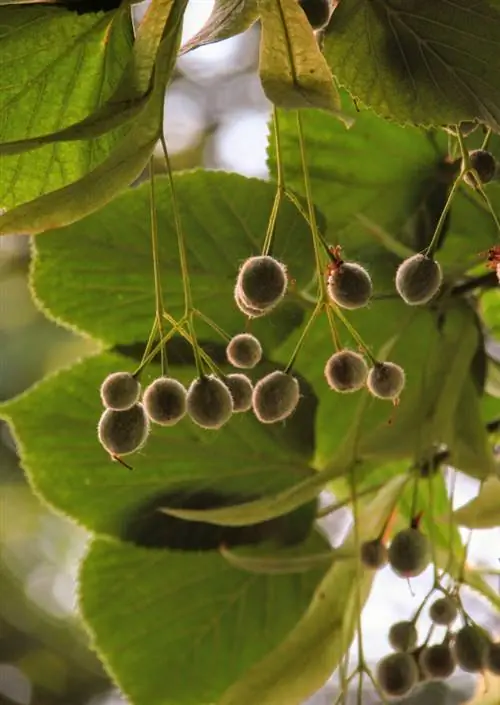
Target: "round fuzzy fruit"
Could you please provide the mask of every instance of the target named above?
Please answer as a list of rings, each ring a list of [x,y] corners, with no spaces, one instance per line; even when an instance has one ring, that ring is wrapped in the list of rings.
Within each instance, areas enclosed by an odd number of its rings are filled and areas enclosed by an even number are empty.
[[[239,373],[235,373],[225,377],[224,381],[230,392],[233,399],[233,410],[235,413],[248,411],[252,406],[252,401],[253,387],[251,381],[246,375]]]
[[[238,368],[249,369],[255,367],[260,361],[262,357],[262,348],[258,339],[254,336],[244,332],[233,337],[226,348],[226,355],[230,364]]]
[[[429,646],[423,648],[419,658],[419,664],[426,678],[444,680],[452,675],[456,667],[456,662],[453,651],[447,643],[442,643]]]
[[[287,289],[287,278],[286,267],[270,255],[249,257],[241,267],[238,275],[237,286],[242,302],[249,306],[260,310],[275,306],[283,297]]]
[[[100,389],[100,394],[103,405],[109,409],[118,410],[125,410],[131,408],[139,399],[141,389],[141,385],[133,375],[128,372],[116,372],[107,376],[103,382]]]
[[[143,403],[146,412],[151,421],[163,426],[171,426],[176,424],[183,418],[186,413],[186,389],[178,380],[168,377],[160,377],[151,383],[146,389],[143,396]]]
[[[473,673],[482,671],[486,666],[488,657],[489,645],[489,640],[483,630],[473,625],[466,625],[459,630],[455,635],[454,648],[454,653],[457,663],[464,671]]]
[[[368,372],[368,367],[362,354],[346,349],[333,354],[328,360],[325,366],[324,373],[328,384],[333,390],[343,393],[357,391],[365,385]]]
[[[496,675],[500,675],[500,643],[492,642],[490,641],[488,645],[488,652],[486,662],[486,666],[487,670]]]
[[[304,12],[312,28],[316,30],[323,28],[328,23],[331,13],[331,6],[329,0],[299,0],[299,4]]]
[[[144,410],[143,405],[138,403],[128,409],[119,411],[111,409],[106,409],[101,416],[98,426],[98,437],[101,444],[111,455],[120,456],[136,452],[145,442],[149,432],[149,422]]]
[[[409,528],[396,533],[392,540],[388,550],[389,562],[396,574],[405,578],[415,577],[425,571],[430,561],[430,548],[428,538],[415,528]]]
[[[391,362],[377,362],[369,371],[367,379],[367,386],[372,395],[381,399],[394,399],[399,396],[405,385],[405,374],[403,368],[396,364]]]
[[[238,286],[236,286],[234,294],[235,302],[237,306],[242,313],[249,318],[258,318],[263,316],[267,314],[273,307],[265,309],[258,309],[251,306],[243,300],[241,293]]]
[[[408,653],[398,652],[389,655],[383,658],[377,665],[376,674],[377,680],[381,688],[388,696],[397,697],[403,696],[409,693],[417,683],[419,678],[419,673],[417,664],[414,658]]]
[[[328,293],[333,302],[343,308],[352,310],[366,306],[372,296],[373,288],[372,281],[370,276],[366,269],[357,263],[349,262],[343,262],[335,266],[328,279]]]
[[[495,176],[497,165],[495,158],[489,151],[481,149],[470,151],[469,155],[471,167],[476,171],[482,184],[485,184],[491,181]],[[471,173],[466,173],[463,180],[470,186],[474,188],[476,187],[476,182]]]
[[[435,624],[443,626],[449,626],[454,622],[458,614],[458,609],[455,601],[450,596],[445,596],[434,601],[430,607],[429,611],[429,615],[431,619]]]
[[[187,412],[193,421],[199,426],[206,429],[218,429],[228,421],[233,412],[233,400],[230,392],[227,386],[218,378],[213,375],[210,375],[194,379],[187,392]]]
[[[397,651],[405,652],[413,650],[416,646],[418,638],[417,630],[413,622],[407,621],[401,621],[393,624],[390,628],[388,636],[389,642],[393,649]]]
[[[299,383],[296,378],[291,375],[278,370],[269,374],[257,382],[254,388],[252,400],[252,405],[256,416],[261,423],[274,423],[285,419],[292,414],[298,404],[300,395]]]
[[[378,539],[363,542],[360,547],[361,561],[363,566],[368,569],[378,570],[385,566],[388,562],[388,552],[384,543]]]
[[[441,285],[443,276],[440,264],[435,260],[422,254],[416,254],[406,259],[400,264],[396,274],[395,284],[398,292],[402,299],[409,305],[422,305],[428,303],[437,293]]]

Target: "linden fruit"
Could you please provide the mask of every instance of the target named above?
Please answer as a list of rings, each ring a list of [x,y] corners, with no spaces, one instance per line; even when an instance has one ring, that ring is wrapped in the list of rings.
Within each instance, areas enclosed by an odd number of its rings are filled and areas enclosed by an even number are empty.
[[[246,375],[239,373],[235,373],[225,377],[224,381],[230,392],[233,399],[233,411],[236,413],[248,411],[252,406],[252,401],[253,387],[251,381]]]
[[[407,621],[401,621],[391,625],[388,636],[389,642],[393,649],[397,651],[405,652],[413,650],[416,646],[418,638],[417,630],[413,622]]]
[[[327,287],[328,293],[333,302],[339,306],[339,307],[352,310],[366,306],[372,296],[373,288],[371,277],[365,268],[356,263],[350,262],[343,262],[336,265],[329,277]]]
[[[210,375],[194,379],[187,392],[186,405],[187,403],[187,412],[195,424],[205,429],[218,429],[228,421],[233,412],[233,399],[227,386],[218,378],[213,375]]]
[[[342,393],[353,392],[362,388],[365,384],[368,372],[368,367],[364,358],[361,354],[347,349],[334,353],[328,360],[325,367],[324,372],[328,385],[334,390]]]
[[[488,645],[488,651],[486,661],[486,668],[492,673],[496,675],[500,675],[500,643],[496,643],[490,641]]]
[[[435,624],[443,626],[449,626],[454,622],[458,614],[458,609],[455,601],[450,596],[445,596],[434,601],[430,607],[429,611],[429,615],[431,619]]]
[[[497,165],[495,158],[488,150],[478,149],[469,153],[471,167],[476,171],[479,177],[481,184],[485,184],[494,179],[496,173]],[[476,188],[476,183],[474,178],[471,173],[467,172],[464,177],[464,181],[473,188]]]
[[[133,375],[128,372],[116,372],[107,376],[103,382],[100,389],[100,394],[103,405],[109,409],[118,410],[125,410],[131,408],[139,399],[141,389],[141,385]]]
[[[119,411],[112,409],[106,409],[99,420],[98,429],[98,438],[103,447],[113,456],[120,456],[136,452],[145,442],[149,432],[149,422],[142,404],[138,403],[128,409]]]
[[[275,306],[283,297],[287,289],[287,277],[286,268],[281,262],[270,256],[261,256],[251,257],[244,262],[238,274],[237,287],[242,302],[253,308],[262,310]]]
[[[388,562],[388,552],[386,546],[378,539],[363,542],[360,547],[361,561],[364,567],[368,569],[377,570],[385,566]]]
[[[256,416],[261,423],[274,423],[285,419],[290,416],[298,405],[300,395],[299,384],[297,380],[289,374],[278,370],[269,374],[257,382],[254,388],[252,400],[252,405]]]
[[[415,528],[409,528],[396,533],[392,540],[388,550],[389,562],[395,573],[401,577],[408,578],[415,577],[424,572],[430,562],[430,548],[428,538]]]
[[[396,289],[403,300],[409,305],[422,305],[428,303],[437,293],[441,285],[443,276],[440,264],[435,260],[422,254],[416,254],[403,261],[398,268],[395,281]]]
[[[258,339],[254,336],[247,333],[243,333],[233,337],[226,348],[226,355],[230,364],[238,368],[249,369],[255,367],[260,361],[262,357],[262,348]]]
[[[419,658],[419,664],[426,678],[443,680],[451,676],[455,670],[456,664],[455,658],[452,650],[446,642],[425,647],[422,651]]]
[[[369,371],[367,379],[367,386],[371,394],[380,399],[394,399],[398,398],[405,385],[406,378],[403,368],[396,364],[391,362],[377,362]]]
[[[377,665],[376,674],[377,680],[381,688],[388,696],[395,697],[403,696],[409,693],[417,683],[419,678],[419,673],[417,664],[414,658],[408,653],[398,652],[384,657]]]
[[[173,426],[183,418],[186,413],[186,397],[187,393],[185,388],[177,379],[166,377],[160,377],[151,383],[144,392],[143,399],[144,408],[151,421],[163,426]]]
[[[464,671],[473,673],[482,671],[486,666],[488,658],[489,646],[489,640],[486,636],[483,630],[473,625],[466,625],[459,630],[455,635],[454,648],[454,654],[458,664]]]

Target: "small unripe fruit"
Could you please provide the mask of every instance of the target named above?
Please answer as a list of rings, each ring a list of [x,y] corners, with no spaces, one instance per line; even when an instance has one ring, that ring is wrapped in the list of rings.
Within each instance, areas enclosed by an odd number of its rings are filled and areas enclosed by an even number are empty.
[[[285,419],[293,413],[299,401],[300,393],[298,381],[291,375],[278,370],[269,374],[257,382],[254,388],[252,402],[254,412],[259,421],[263,423],[274,423]]]
[[[328,22],[331,12],[331,6],[329,0],[299,0],[299,4],[304,12],[312,28],[316,30],[323,28]]]
[[[434,601],[430,607],[429,611],[429,615],[431,619],[435,624],[443,626],[449,626],[454,622],[458,614],[458,609],[455,601],[450,596],[445,596]]]
[[[459,630],[455,635],[454,648],[454,654],[458,664],[464,671],[473,673],[482,671],[486,666],[489,648],[489,641],[482,629],[472,625],[466,625]]]
[[[405,385],[405,374],[403,368],[396,364],[391,362],[378,362],[370,369],[367,379],[367,386],[372,395],[381,399],[395,399],[399,396]]]
[[[485,184],[491,181],[495,176],[497,165],[495,158],[489,151],[481,149],[470,151],[469,155],[471,167],[476,171],[482,184]],[[466,173],[463,180],[470,186],[474,188],[476,187],[476,182],[471,173]]]
[[[426,678],[443,680],[451,676],[455,670],[456,664],[455,658],[452,650],[447,643],[442,643],[429,646],[424,648],[421,653],[419,659],[419,663]]]
[[[408,653],[398,652],[384,657],[377,665],[376,674],[377,680],[381,688],[388,696],[395,697],[403,696],[409,693],[417,683],[419,678],[419,673],[417,664],[414,658]]]
[[[325,366],[324,373],[328,384],[333,390],[343,393],[356,391],[362,388],[365,384],[368,372],[368,367],[363,356],[351,350],[345,349],[334,354],[329,358]]]
[[[110,409],[117,410],[125,410],[131,408],[139,399],[141,389],[141,385],[133,375],[128,372],[116,372],[107,376],[103,382],[100,389],[100,395],[104,406]]]
[[[106,409],[101,416],[98,426],[98,437],[100,442],[110,455],[120,456],[136,452],[145,442],[149,432],[149,423],[142,404],[136,404],[129,409],[119,411],[111,409]]]
[[[224,381],[230,392],[233,399],[233,410],[235,413],[248,411],[252,406],[252,401],[253,387],[251,381],[246,375],[239,373],[227,375]]]
[[[386,546],[378,539],[363,542],[360,547],[361,561],[364,567],[368,569],[377,570],[385,566],[388,562],[388,552]]]
[[[238,286],[236,286],[234,293],[235,302],[237,306],[242,313],[249,318],[257,318],[261,317],[265,315],[271,311],[273,307],[265,309],[258,309],[251,306],[243,300],[242,296]]]
[[[415,528],[408,528],[397,533],[393,538],[388,550],[389,558],[389,563],[398,576],[406,578],[415,577],[425,571],[430,562],[430,548],[428,538]]]
[[[395,281],[396,289],[403,300],[409,305],[422,305],[427,303],[437,294],[442,282],[442,272],[440,264],[435,260],[422,254],[417,254],[408,258],[401,263],[397,271]]]
[[[171,426],[177,423],[183,418],[186,413],[186,389],[179,381],[173,378],[165,377],[160,377],[150,384],[145,391],[143,397],[143,403],[146,412],[151,421],[163,426]]]
[[[352,310],[363,307],[368,303],[372,295],[373,289],[371,278],[366,269],[357,263],[349,262],[343,262],[335,266],[328,279],[328,284],[327,288],[329,296],[339,307]]]
[[[258,339],[250,334],[244,333],[233,336],[226,349],[227,358],[231,365],[238,368],[247,369],[255,367],[260,361],[262,357],[262,348]]]
[[[285,266],[273,257],[267,255],[252,257],[246,260],[240,269],[237,280],[237,287],[240,297],[244,304],[257,309],[267,309],[276,305],[283,297],[287,288],[287,275]]]
[[[496,675],[500,675],[500,643],[492,642],[488,643],[488,651],[486,663],[486,668],[492,673]]]
[[[187,392],[187,411],[193,422],[205,429],[218,429],[228,421],[233,412],[233,399],[227,386],[219,379],[213,375],[209,375],[193,380]]]
[[[391,625],[388,636],[389,642],[393,649],[397,651],[405,652],[413,650],[416,646],[418,638],[417,630],[413,622],[407,621],[401,621]]]

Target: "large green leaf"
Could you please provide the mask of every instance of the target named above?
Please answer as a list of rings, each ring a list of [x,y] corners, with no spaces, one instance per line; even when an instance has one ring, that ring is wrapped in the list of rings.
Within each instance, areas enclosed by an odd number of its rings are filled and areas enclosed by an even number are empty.
[[[132,31],[129,13],[123,11],[81,15],[54,7],[41,5],[0,7],[0,40],[2,47],[2,70],[0,80],[0,142],[40,136],[62,129],[87,117],[104,103],[117,87],[132,50]],[[0,207],[7,209],[31,200],[77,180],[107,158],[121,136],[120,131],[114,131],[100,139],[46,146],[24,155],[0,157]]]
[[[146,550],[98,539],[92,545],[80,572],[80,606],[101,658],[133,705],[208,705],[217,701],[224,690],[254,663],[275,647],[294,626],[307,606],[322,573],[317,570],[299,575],[283,576],[256,575],[234,568],[216,553],[188,554],[181,552]],[[305,558],[311,551],[326,550],[326,541],[316,534],[301,549]]]
[[[151,248],[149,190],[146,184],[122,195],[104,210],[66,228],[46,234],[36,242],[31,280],[37,297],[53,316],[110,343],[127,343],[147,340],[154,311],[154,286]],[[176,188],[187,245],[194,304],[230,333],[240,332],[245,320],[233,302],[234,283],[239,264],[247,257],[260,252],[276,189],[271,184],[233,174],[196,171],[176,176]],[[158,179],[157,192],[161,268],[165,305],[170,314],[180,317],[184,310],[182,282],[170,195],[166,179]],[[278,216],[274,252],[286,261],[291,275],[302,285],[310,278],[312,271],[312,243],[307,225],[292,204],[285,202]],[[301,309],[293,306],[279,308],[270,318],[253,324],[255,334],[276,342],[292,327],[302,321]],[[108,303],[102,307],[103,295]]]
[[[263,705],[298,705],[322,686],[338,665],[354,637],[358,612],[358,604],[362,608],[369,596],[374,576],[374,571],[364,571],[357,561],[334,564],[318,586],[309,607],[297,624],[276,649],[250,669],[239,681],[229,688],[220,701],[220,705],[239,705],[246,702],[251,693],[251,701]],[[401,476],[391,480],[358,515],[359,540],[371,539],[379,534],[406,479]],[[352,531],[344,546],[354,545],[354,535]]]
[[[182,46],[180,53],[182,55],[202,46],[220,41],[237,35],[251,27],[258,20],[257,0],[216,0],[209,18],[200,31]]]
[[[69,515],[92,531],[117,535],[141,543],[155,540],[143,535],[148,526],[169,544],[173,539],[171,533],[181,529],[178,522],[174,524],[157,509],[182,497],[203,493],[227,495],[242,500],[283,489],[312,474],[307,464],[313,452],[313,421],[310,405],[303,402],[288,426],[268,427],[259,424],[252,414],[238,414],[219,432],[208,432],[197,427],[186,417],[175,428],[163,429],[155,426],[145,448],[132,457],[133,472],[112,461],[97,441],[96,425],[102,410],[98,389],[103,379],[114,370],[134,370],[133,362],[122,356],[103,353],[47,379],[26,393],[2,406],[2,414],[11,420],[20,448],[22,463],[36,491],[55,508]],[[196,375],[192,367],[171,367],[170,372],[186,383]],[[309,529],[312,505],[297,517],[299,535]],[[280,523],[269,527],[272,535],[281,535]],[[160,373],[155,366],[144,382]],[[292,517],[291,531],[296,528]]]
[[[144,169],[163,130],[164,93],[174,65],[179,44],[183,16],[187,0],[155,0],[140,27],[142,41],[137,40],[140,52],[131,72],[136,75],[138,88],[145,85],[149,76],[153,83],[146,103],[140,112],[137,120],[131,123],[111,153],[94,168],[88,169],[82,177],[6,212],[0,216],[0,235],[20,233],[35,234],[72,223],[104,206],[127,187]]]
[[[324,51],[331,68],[341,84],[364,103],[383,115],[404,123],[431,125],[455,124],[463,120],[479,119],[498,131],[500,127],[500,92],[497,78],[500,71],[500,55],[496,49],[500,40],[500,7],[489,0],[479,0],[472,4],[467,0],[446,0],[422,3],[417,0],[342,0],[333,14],[326,32]]]

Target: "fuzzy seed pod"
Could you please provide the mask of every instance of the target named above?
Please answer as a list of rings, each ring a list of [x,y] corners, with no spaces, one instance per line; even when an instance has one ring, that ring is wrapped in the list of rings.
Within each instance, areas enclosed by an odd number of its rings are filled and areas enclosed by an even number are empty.
[[[333,354],[328,360],[325,366],[324,372],[328,385],[334,390],[342,393],[353,392],[362,388],[365,384],[368,372],[368,367],[363,356],[356,352],[346,349]]]
[[[237,368],[248,369],[255,367],[260,361],[262,357],[262,348],[258,339],[254,336],[244,332],[233,337],[226,348],[226,355],[230,364]]]
[[[149,431],[149,422],[144,410],[143,405],[138,403],[126,410],[118,411],[111,409],[106,409],[101,416],[98,426],[98,437],[101,444],[110,455],[121,456],[135,452],[145,444]]]
[[[495,177],[497,165],[495,158],[490,152],[486,150],[479,149],[470,152],[469,155],[471,166],[477,173],[482,184],[485,184],[489,182]],[[474,189],[476,184],[474,179],[470,173],[466,173],[463,180]]]
[[[233,399],[227,386],[218,378],[213,375],[197,378],[193,380],[187,392],[187,412],[194,423],[203,428],[208,429],[218,429],[228,421],[233,412]]]
[[[486,666],[487,670],[496,675],[500,675],[500,643],[490,641],[488,645],[488,652],[486,662]]]
[[[263,310],[275,306],[285,295],[288,285],[286,268],[281,262],[268,255],[251,257],[245,261],[240,269],[237,280],[237,288],[241,301],[252,308]]]
[[[304,12],[313,30],[318,30],[324,27],[328,23],[331,13],[331,6],[329,0],[299,0],[299,4]]]
[[[116,372],[107,376],[103,382],[100,389],[100,394],[103,405],[107,408],[115,410],[125,410],[131,408],[139,399],[141,389],[141,385],[133,375],[128,372]]]
[[[466,625],[459,630],[455,635],[454,648],[454,654],[458,664],[464,671],[473,673],[482,671],[486,667],[489,649],[489,640],[483,630],[473,625]]]
[[[371,394],[376,397],[382,399],[395,399],[399,396],[405,385],[405,374],[403,368],[396,364],[391,362],[378,362],[370,369],[367,379],[367,386]]]
[[[389,642],[392,647],[395,651],[407,652],[413,650],[416,646],[418,638],[417,630],[413,622],[407,621],[401,621],[393,624],[390,628],[388,636]]]
[[[143,402],[146,413],[151,421],[163,426],[173,426],[183,418],[186,413],[186,389],[179,381],[173,378],[165,377],[160,377],[151,383],[146,389],[143,396]]]
[[[455,601],[450,596],[445,596],[434,601],[430,607],[429,611],[429,615],[431,619],[435,624],[443,626],[449,626],[454,622],[458,614],[458,609]]]
[[[357,263],[349,262],[342,262],[335,267],[329,277],[327,289],[330,297],[334,303],[343,308],[352,310],[363,307],[368,303],[372,295],[373,289],[372,281],[370,276],[366,269]]]
[[[239,373],[227,375],[224,381],[230,392],[233,399],[233,410],[235,413],[248,411],[252,406],[252,401],[253,387],[251,381],[246,375]]]
[[[267,314],[273,308],[265,309],[258,309],[249,305],[244,301],[237,286],[235,289],[234,296],[235,302],[237,306],[242,313],[249,318],[258,318],[263,316]]]
[[[362,542],[360,548],[362,566],[363,565],[366,569],[378,570],[384,567],[388,562],[388,552],[384,543],[378,539]]]
[[[409,305],[422,305],[428,303],[437,293],[441,285],[443,276],[440,264],[435,260],[422,254],[416,254],[403,261],[399,266],[396,275],[395,283],[397,291],[403,300]]]
[[[377,665],[376,674],[377,680],[381,688],[388,696],[395,697],[403,696],[409,693],[417,683],[419,678],[419,673],[417,664],[414,658],[407,653],[400,652],[387,655]]]
[[[446,642],[444,643],[432,645],[423,649],[419,658],[419,663],[426,678],[444,680],[452,675],[456,666],[456,661],[452,650]]]
[[[412,528],[408,528],[397,533],[393,538],[388,550],[389,558],[389,562],[395,573],[401,577],[408,578],[415,577],[425,571],[430,561],[430,548],[428,539],[419,530]]]
[[[261,423],[274,423],[285,419],[292,414],[298,404],[300,395],[299,384],[297,380],[291,375],[278,370],[267,375],[256,383],[254,388],[252,400],[252,405],[256,416]]]

